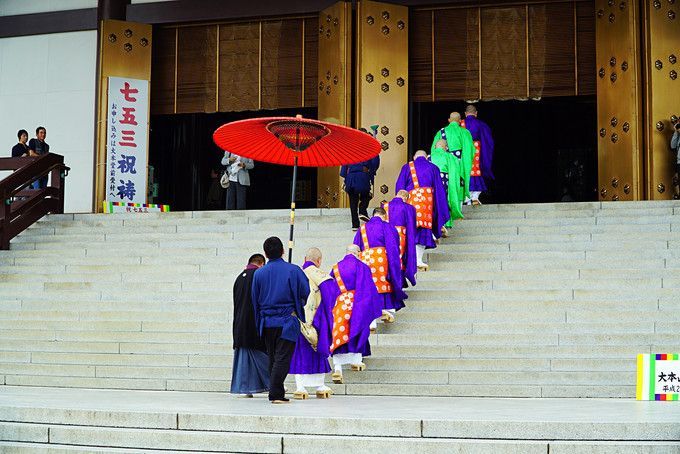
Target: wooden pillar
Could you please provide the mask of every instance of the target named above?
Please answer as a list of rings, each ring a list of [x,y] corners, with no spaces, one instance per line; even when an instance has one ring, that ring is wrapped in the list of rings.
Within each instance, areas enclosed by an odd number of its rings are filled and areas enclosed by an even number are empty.
[[[137,79],[150,80],[151,70],[152,29],[151,25],[114,20],[102,20],[99,25],[98,76],[97,111],[96,138],[94,211],[99,213],[103,210],[102,203],[106,198],[107,177],[106,172],[107,114],[108,98],[107,94],[108,84],[108,77],[128,77]],[[146,168],[137,170],[146,172]],[[144,152],[148,154],[148,148]]]
[[[356,19],[357,60],[356,65],[355,126],[368,128],[372,125],[378,125],[378,139],[382,147],[380,168],[376,177],[374,189],[374,204],[392,199],[394,193],[395,181],[403,164],[407,161],[408,139],[408,7],[366,0],[360,0],[357,6]]]
[[[644,196],[642,146],[643,142],[642,88],[642,76],[639,62],[641,54],[639,26],[640,15],[637,1],[596,0],[596,38],[598,135],[598,180],[600,200],[605,201],[628,200],[641,200]]]

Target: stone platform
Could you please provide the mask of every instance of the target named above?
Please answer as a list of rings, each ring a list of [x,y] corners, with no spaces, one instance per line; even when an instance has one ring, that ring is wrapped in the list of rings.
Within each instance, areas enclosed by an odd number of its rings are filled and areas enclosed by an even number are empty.
[[[216,393],[14,387],[0,387],[0,453],[54,452],[81,450],[92,452],[124,452],[167,451],[292,453],[299,452],[322,452],[337,453],[354,451],[378,453],[549,453],[554,454],[602,452],[611,453],[680,453],[680,408],[670,403],[641,402],[619,399],[532,399],[335,396],[328,400],[295,401],[286,405],[271,405],[264,394],[251,399]]]

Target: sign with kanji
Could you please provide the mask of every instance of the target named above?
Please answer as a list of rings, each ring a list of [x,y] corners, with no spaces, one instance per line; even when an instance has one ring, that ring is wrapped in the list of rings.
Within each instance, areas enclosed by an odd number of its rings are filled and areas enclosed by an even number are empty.
[[[147,192],[147,157],[148,137],[149,81],[117,77],[108,77],[107,145],[106,200],[110,202],[137,203],[145,204]]]
[[[114,202],[109,202],[103,201],[103,211],[108,214],[117,213],[149,213],[170,212],[170,205],[148,204]]]
[[[637,400],[678,401],[680,393],[680,354],[639,354],[637,358],[637,388],[636,396]]]

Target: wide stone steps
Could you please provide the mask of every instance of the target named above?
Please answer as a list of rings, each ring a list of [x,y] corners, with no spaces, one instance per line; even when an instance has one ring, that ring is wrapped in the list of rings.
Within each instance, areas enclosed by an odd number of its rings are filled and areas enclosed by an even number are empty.
[[[373,356],[366,359],[368,371],[346,374],[345,384],[333,386],[338,394],[465,396],[571,397],[596,396],[631,397],[634,393],[635,354],[680,350],[680,276],[680,204],[671,201],[654,203],[513,205],[466,208],[466,220],[457,223],[438,249],[428,253],[432,271],[421,275],[395,325],[381,325],[372,339]],[[228,390],[231,371],[231,285],[250,254],[260,250],[263,239],[275,233],[286,239],[288,215],[284,212],[240,212],[166,213],[162,215],[61,215],[46,217],[13,241],[11,251],[0,251],[0,383],[21,385],[207,391]],[[301,262],[305,247],[320,246],[327,266],[340,258],[353,237],[345,210],[297,210],[295,261]]]
[[[556,453],[627,452],[662,453],[677,452],[680,422],[677,412],[669,405],[621,400],[536,399],[408,398],[393,396],[389,398],[340,396],[324,401],[312,399],[298,404],[272,408],[264,398],[244,399],[222,394],[208,393],[49,389],[5,386],[0,393],[0,451],[15,453],[38,452],[225,452],[296,453],[301,452],[452,453]],[[422,393],[441,386],[421,385]]]

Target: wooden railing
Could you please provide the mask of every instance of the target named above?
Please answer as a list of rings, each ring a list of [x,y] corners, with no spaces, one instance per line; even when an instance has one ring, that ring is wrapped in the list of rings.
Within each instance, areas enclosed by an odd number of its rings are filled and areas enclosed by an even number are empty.
[[[0,250],[9,250],[10,240],[48,213],[63,213],[64,207],[64,182],[69,169],[65,164],[63,156],[51,153],[42,156],[33,158],[0,158],[0,170],[10,170],[15,171],[0,181]],[[33,182],[50,174],[50,181],[47,187],[39,189],[30,189]]]

